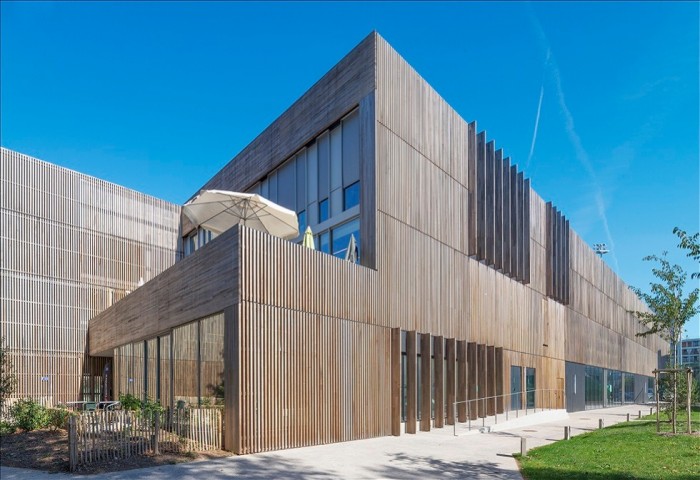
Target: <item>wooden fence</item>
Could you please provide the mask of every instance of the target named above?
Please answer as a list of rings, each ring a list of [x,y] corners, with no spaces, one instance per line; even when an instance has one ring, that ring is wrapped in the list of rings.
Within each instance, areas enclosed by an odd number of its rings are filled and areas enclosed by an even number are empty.
[[[147,454],[159,454],[163,452],[182,452],[222,449],[222,410],[213,408],[170,409],[160,413],[151,413],[121,410],[86,412],[73,416],[69,420],[69,458],[71,471],[75,471],[78,466],[101,461]]]

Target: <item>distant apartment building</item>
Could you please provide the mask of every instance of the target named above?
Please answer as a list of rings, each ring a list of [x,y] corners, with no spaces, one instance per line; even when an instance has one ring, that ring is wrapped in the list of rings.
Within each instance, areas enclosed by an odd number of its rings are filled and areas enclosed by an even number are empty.
[[[679,357],[681,361],[681,366],[692,368],[696,377],[700,377],[700,338],[691,339],[687,338],[680,341],[680,353]]]

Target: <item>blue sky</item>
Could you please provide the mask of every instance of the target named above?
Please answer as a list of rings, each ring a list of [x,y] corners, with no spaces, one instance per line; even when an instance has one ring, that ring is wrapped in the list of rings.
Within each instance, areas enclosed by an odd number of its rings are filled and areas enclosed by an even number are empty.
[[[694,272],[698,267],[676,252],[673,226],[699,231],[699,6],[694,2],[496,3],[247,3],[127,2],[121,3],[1,2],[1,142],[3,146],[178,203],[186,200],[374,28],[468,121],[475,120],[529,176],[536,191],[561,209],[586,243],[606,242],[612,251],[604,258],[629,284],[645,288],[652,278],[643,256],[669,249],[672,259]],[[688,327],[689,336],[700,336],[700,323],[697,318]]]

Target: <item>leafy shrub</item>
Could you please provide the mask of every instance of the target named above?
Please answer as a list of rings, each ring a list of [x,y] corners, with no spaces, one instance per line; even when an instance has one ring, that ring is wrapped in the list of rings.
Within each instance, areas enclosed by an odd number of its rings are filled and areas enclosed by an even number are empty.
[[[53,408],[47,409],[48,419],[47,426],[54,431],[60,429],[67,430],[68,421],[72,413],[64,408]]]
[[[16,430],[16,428],[12,423],[4,421],[0,421],[0,435],[6,435],[14,433]]]
[[[146,398],[146,400],[141,403],[141,409],[144,414],[151,416],[154,414],[159,414],[165,411],[164,407],[157,401],[151,400],[150,398]]]
[[[124,410],[140,411],[144,415],[150,417],[155,414],[159,414],[165,411],[164,407],[157,401],[152,400],[149,398],[142,400],[132,394],[120,394],[119,400]]]
[[[133,394],[119,394],[119,401],[123,409],[128,410],[141,410],[141,400]]]
[[[46,427],[48,425],[49,417],[47,409],[36,401],[29,398],[25,398],[18,401],[11,406],[10,410],[10,414],[14,420],[15,426],[24,430],[29,431]]]

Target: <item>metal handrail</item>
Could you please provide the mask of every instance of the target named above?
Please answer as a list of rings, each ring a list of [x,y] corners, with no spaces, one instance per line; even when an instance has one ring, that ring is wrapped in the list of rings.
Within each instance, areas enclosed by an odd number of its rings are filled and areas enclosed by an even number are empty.
[[[471,431],[471,421],[471,402],[480,402],[493,401],[493,408],[495,424],[498,423],[498,407],[496,400],[503,397],[504,403],[508,397],[519,396],[525,396],[525,415],[528,415],[527,394],[534,393],[537,400],[537,392],[543,393],[547,391],[548,407],[544,407],[540,406],[540,411],[547,409],[552,411],[552,392],[561,394],[558,400],[563,402],[564,398],[564,389],[537,389],[533,390],[526,390],[518,392],[513,392],[499,395],[483,397],[461,401],[457,401],[453,402],[453,413],[454,417],[453,428],[453,435],[457,437],[456,428],[458,422],[457,405],[467,403],[467,416],[468,430]],[[508,422],[511,402],[506,402],[503,409]],[[537,413],[537,401],[532,407],[533,413]],[[485,426],[486,415],[482,417],[482,427]],[[516,418],[518,418],[521,409],[516,409]]]

